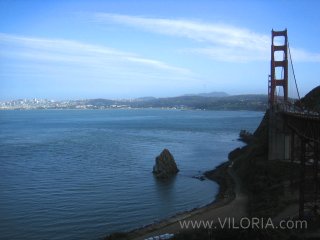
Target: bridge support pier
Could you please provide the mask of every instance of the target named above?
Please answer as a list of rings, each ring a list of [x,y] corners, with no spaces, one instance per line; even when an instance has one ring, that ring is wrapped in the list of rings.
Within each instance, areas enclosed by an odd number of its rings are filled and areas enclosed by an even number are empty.
[[[281,115],[274,111],[270,111],[269,125],[268,150],[268,159],[271,160],[287,160],[291,159],[293,145],[292,144],[292,140],[294,137],[288,129],[286,128],[285,123]]]

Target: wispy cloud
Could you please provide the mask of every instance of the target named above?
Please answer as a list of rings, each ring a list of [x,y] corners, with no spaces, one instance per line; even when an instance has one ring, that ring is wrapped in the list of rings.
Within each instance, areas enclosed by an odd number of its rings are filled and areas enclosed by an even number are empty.
[[[142,72],[147,70],[154,71],[164,71],[182,75],[187,75],[191,72],[188,69],[174,66],[161,61],[142,57],[136,54],[125,52],[102,46],[84,43],[78,41],[59,39],[50,39],[21,36],[0,33],[0,54],[1,58],[6,57],[18,59],[23,59],[31,61],[41,61],[57,63],[66,63],[88,68],[97,69],[101,68],[105,69],[112,68],[124,71],[128,74],[127,70],[131,68],[135,69],[139,68]]]
[[[201,46],[194,49],[188,49],[187,52],[205,55],[215,60],[222,61],[241,62],[267,60],[270,58],[270,36],[254,32],[247,29],[228,25],[211,23],[206,23],[199,21],[195,21],[176,19],[152,18],[114,14],[104,13],[94,13],[94,20],[101,23],[116,23],[137,28],[156,33],[185,38],[198,42]],[[320,62],[320,54],[311,53],[305,50],[292,49],[292,55],[294,55],[296,61],[303,61]]]
[[[291,47],[291,51],[292,57],[294,61],[307,62],[320,62],[320,53],[311,53],[307,51],[302,49],[292,48]]]

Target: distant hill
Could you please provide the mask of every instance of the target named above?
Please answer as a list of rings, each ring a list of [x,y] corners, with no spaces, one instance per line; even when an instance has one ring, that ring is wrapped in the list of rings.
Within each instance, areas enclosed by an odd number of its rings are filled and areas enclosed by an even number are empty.
[[[147,96],[149,97],[144,97],[133,99],[133,101],[143,102],[144,101],[149,101],[157,99],[155,97]]]
[[[230,95],[224,92],[209,92],[211,93],[207,93],[191,94],[186,94],[182,96],[194,96],[209,97],[226,97]]]
[[[90,100],[85,100],[84,99],[83,104],[97,106],[104,106],[111,105],[115,103],[115,101],[106,99],[88,99]]]
[[[251,110],[264,111],[267,107],[267,95],[234,95],[236,96],[214,97],[192,96],[185,96],[165,98],[158,98],[146,101],[132,102],[130,107],[141,108],[186,108],[195,109],[218,110]]]

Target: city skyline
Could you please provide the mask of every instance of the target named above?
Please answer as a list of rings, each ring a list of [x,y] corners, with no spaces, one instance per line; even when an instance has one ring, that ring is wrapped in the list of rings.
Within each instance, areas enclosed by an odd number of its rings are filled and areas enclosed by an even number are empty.
[[[267,80],[270,69],[270,53],[271,29],[279,30],[288,29],[289,41],[299,88],[302,96],[320,83],[320,47],[317,41],[320,35],[320,30],[315,23],[320,22],[318,11],[320,4],[316,1],[199,1],[195,2],[189,1],[66,1],[62,2],[46,1],[12,1],[0,0],[0,62],[1,100],[9,100],[23,98],[71,99],[98,98],[114,99],[125,98],[135,98],[147,96],[162,97],[176,96],[191,93],[222,91],[232,94],[267,94]]]

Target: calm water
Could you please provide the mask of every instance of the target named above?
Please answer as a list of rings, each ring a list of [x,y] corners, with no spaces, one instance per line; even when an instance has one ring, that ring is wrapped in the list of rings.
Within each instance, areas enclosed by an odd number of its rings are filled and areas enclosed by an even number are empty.
[[[130,229],[154,222],[179,212],[208,204],[213,200],[217,192],[217,185],[211,181],[200,181],[191,177],[201,172],[211,169],[226,159],[229,151],[242,144],[236,140],[240,129],[255,130],[262,117],[262,113],[245,111],[233,112],[211,111],[141,110],[91,110],[85,111],[0,111],[0,239],[98,239],[111,232]],[[168,148],[172,153],[180,169],[178,176],[170,181],[161,182],[156,180],[151,173],[155,158],[164,148]]]

